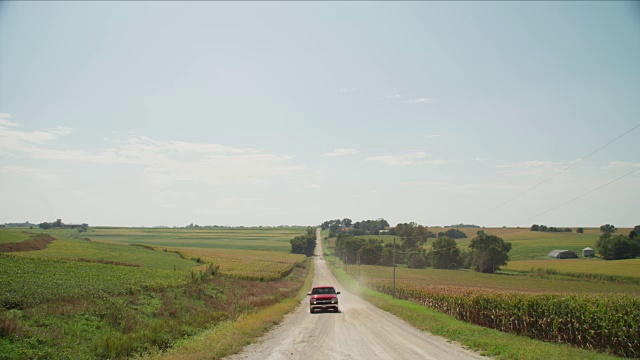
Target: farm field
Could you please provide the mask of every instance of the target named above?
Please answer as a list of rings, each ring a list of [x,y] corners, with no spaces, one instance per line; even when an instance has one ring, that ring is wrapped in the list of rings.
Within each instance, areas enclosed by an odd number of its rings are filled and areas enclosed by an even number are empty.
[[[11,255],[0,255],[0,305],[6,309],[17,308],[24,308],[60,298],[70,298],[117,295],[133,292],[147,288],[152,288],[156,289],[183,284],[188,281],[188,275],[184,272],[150,269],[127,266],[118,266],[92,263],[47,259],[39,259],[27,257],[19,257]]]
[[[108,262],[108,261],[120,263],[138,265],[147,268],[170,270],[187,271],[192,268],[199,265],[196,261],[183,259],[180,255],[175,253],[159,251],[155,251],[148,248],[137,246],[132,246],[121,244],[112,244],[82,240],[74,238],[61,238],[48,245],[46,249],[41,250],[18,252],[13,253],[13,255],[40,258],[59,259],[76,260],[80,259],[84,260]]]
[[[597,259],[558,260],[546,258],[547,249],[572,249],[572,245],[579,254],[585,245],[576,245],[589,237],[595,242],[599,234],[595,229],[586,234],[566,233],[542,233],[519,229],[496,229],[501,237],[513,243],[512,258],[533,258],[537,260],[511,261],[504,269],[525,272],[521,274],[508,273],[486,274],[466,270],[411,269],[403,267],[396,267],[396,296],[437,310],[458,319],[486,327],[551,342],[557,342],[625,357],[637,357],[640,352],[640,334],[636,320],[640,314],[637,310],[640,305],[640,285],[635,281],[640,275],[640,260],[608,261]],[[347,273],[363,285],[386,294],[393,294],[393,270],[389,267],[362,265],[346,265]],[[328,263],[345,265],[331,255],[325,254]],[[330,254],[335,244],[335,239],[328,239],[328,250]],[[464,249],[471,239],[458,240],[459,246]],[[538,268],[552,269],[556,272],[538,271]]]
[[[386,294],[395,294],[398,298],[412,301],[439,311],[464,321],[486,327],[555,343],[563,343],[582,348],[627,357],[637,357],[640,352],[640,336],[637,320],[640,315],[640,297],[613,293],[606,294],[593,292],[579,294],[571,293],[529,292],[455,285],[435,285],[418,282],[410,283],[405,279],[399,282],[394,289],[390,281],[380,281],[380,279],[365,278],[360,280],[363,285]]]
[[[41,234],[53,235],[56,239],[41,250],[0,253],[0,359],[48,358],[77,358],[81,359],[134,357],[164,350],[221,322],[233,321],[241,315],[279,302],[296,294],[307,276],[306,256],[289,254],[289,239],[306,231],[301,229],[276,231],[253,229],[230,229],[205,231],[193,229],[93,229],[82,233],[69,229],[0,229],[0,237],[6,243],[26,241]],[[185,244],[179,239],[196,234],[186,247],[176,248],[166,245]],[[255,247],[272,251],[238,250],[238,248]],[[209,264],[219,265],[219,271],[209,271]],[[280,251],[284,243],[288,252]],[[188,247],[198,244],[204,248]]]
[[[94,241],[125,244],[141,244],[153,246],[232,249],[245,250],[263,250],[289,252],[290,248],[289,240],[295,236],[305,234],[306,228],[232,228],[210,229],[136,228],[90,228],[88,232],[80,234],[79,236]]]
[[[237,277],[249,279],[272,280],[281,278],[291,272],[295,266],[302,266],[307,259],[306,255],[275,252],[244,250],[222,249],[169,248],[165,248],[169,251],[174,251],[180,253],[183,257],[191,259],[197,259],[202,262],[219,266],[219,270],[222,274]]]
[[[544,277],[524,275],[498,274],[486,274],[468,270],[413,269],[396,267],[396,281],[399,286],[428,288],[433,287],[457,287],[485,292],[551,293],[558,294],[586,294],[609,295],[628,295],[640,297],[640,285],[595,281],[565,277]],[[347,265],[348,273],[360,278],[367,283],[392,284],[392,267],[361,265],[359,270],[357,265]]]
[[[608,261],[597,258],[581,258],[579,259],[557,259],[535,260],[513,261],[508,263],[503,269],[525,272],[530,272],[543,271],[548,269],[557,271],[559,273],[573,273],[594,274],[612,276],[616,276],[631,277],[640,279],[640,259],[630,259],[624,260]]]

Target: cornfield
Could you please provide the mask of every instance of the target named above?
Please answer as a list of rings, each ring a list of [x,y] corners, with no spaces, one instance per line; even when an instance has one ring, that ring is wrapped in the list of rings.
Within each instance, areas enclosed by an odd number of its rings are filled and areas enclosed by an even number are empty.
[[[605,352],[626,357],[640,357],[640,299],[629,296],[606,295],[602,296],[545,294],[532,294],[475,290],[469,290],[455,286],[438,286],[416,287],[404,285],[396,288],[397,297],[413,301],[432,308],[461,320],[482,326],[546,341],[569,344],[577,347]],[[365,282],[367,286],[384,293],[392,294],[393,289],[389,282]]]

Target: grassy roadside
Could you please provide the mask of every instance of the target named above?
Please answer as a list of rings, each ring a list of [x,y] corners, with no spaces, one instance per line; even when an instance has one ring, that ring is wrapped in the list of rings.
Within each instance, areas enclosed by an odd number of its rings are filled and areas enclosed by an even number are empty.
[[[361,286],[342,269],[331,267],[333,257],[325,252],[325,258],[330,269],[341,284],[351,291],[378,307],[405,320],[415,327],[457,342],[484,355],[500,359],[619,359],[616,357],[575,348],[565,345],[548,343],[498,331],[463,322],[431,309],[409,301],[394,299],[390,295],[383,294]]]
[[[295,297],[286,299],[274,305],[249,313],[241,315],[236,319],[223,322],[195,337],[187,339],[179,343],[166,353],[150,355],[146,358],[151,359],[218,359],[238,352],[264,334],[275,325],[281,322],[285,315],[294,310],[306,296],[307,289],[311,287],[314,273],[313,259],[309,257],[308,262],[309,272],[303,285]]]

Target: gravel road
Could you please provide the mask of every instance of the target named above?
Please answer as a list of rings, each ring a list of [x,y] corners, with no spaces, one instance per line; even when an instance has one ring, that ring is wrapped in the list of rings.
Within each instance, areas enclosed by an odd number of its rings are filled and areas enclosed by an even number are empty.
[[[342,288],[328,269],[322,257],[322,245],[318,230],[318,245],[316,249],[314,285],[333,285],[339,292],[340,313],[329,312],[309,314],[308,298],[304,299],[299,307],[256,343],[246,347],[244,351],[227,358],[232,360],[243,359],[309,359],[432,359],[437,360],[456,359],[487,359],[445,339],[416,329],[404,321],[374,306]]]

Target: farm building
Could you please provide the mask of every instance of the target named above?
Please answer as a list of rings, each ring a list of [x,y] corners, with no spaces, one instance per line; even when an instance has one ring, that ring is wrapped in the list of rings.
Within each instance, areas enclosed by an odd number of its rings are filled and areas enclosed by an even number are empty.
[[[578,258],[577,254],[573,251],[567,250],[553,250],[546,255],[552,258],[561,259]]]
[[[595,256],[594,249],[590,248],[591,247],[587,247],[582,250],[582,256],[585,257],[593,257]]]

